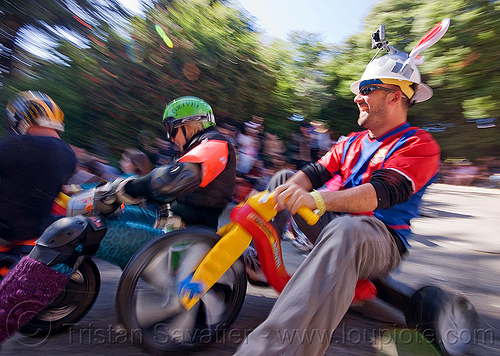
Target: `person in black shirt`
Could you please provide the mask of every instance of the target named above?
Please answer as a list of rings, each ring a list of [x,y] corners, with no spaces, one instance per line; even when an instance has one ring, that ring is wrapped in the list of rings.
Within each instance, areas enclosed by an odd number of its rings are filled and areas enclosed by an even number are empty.
[[[0,142],[0,246],[7,246],[15,242],[36,239],[50,223],[50,213],[54,200],[60,191],[62,186],[74,171],[76,166],[76,157],[69,145],[60,139],[58,131],[64,131],[63,120],[64,114],[49,96],[43,93],[30,91],[20,93],[8,103],[6,113],[6,125],[11,134]]]
[[[94,207],[96,211],[109,217],[105,234],[90,232],[90,224],[95,225],[98,218],[65,217],[52,224],[41,237],[30,254],[22,259],[11,273],[5,277],[0,286],[0,343],[28,321],[22,318],[28,310],[32,316],[53,300],[68,281],[74,264],[74,257],[80,253],[77,247],[87,248],[89,234],[94,234],[90,239],[93,244],[89,247],[96,251],[96,257],[123,267],[134,252],[148,241],[162,233],[162,230],[153,228],[148,210],[133,205],[146,200],[171,205],[171,210],[182,219],[186,226],[201,225],[216,230],[219,217],[232,198],[236,173],[236,158],[234,149],[225,136],[215,129],[215,120],[212,109],[205,101],[194,97],[181,97],[167,105],[162,121],[167,131],[167,138],[181,148],[181,157],[171,164],[159,167],[143,177],[119,178],[102,186],[97,187],[94,197]],[[123,203],[127,204],[121,213],[110,216]],[[6,318],[14,308],[19,317]],[[133,219],[140,216],[145,219],[139,221]],[[132,224],[127,223],[127,219],[133,220]],[[53,244],[54,239],[61,243]],[[36,299],[36,303],[28,302]],[[63,233],[70,230],[70,234]],[[51,239],[48,235],[56,237]]]

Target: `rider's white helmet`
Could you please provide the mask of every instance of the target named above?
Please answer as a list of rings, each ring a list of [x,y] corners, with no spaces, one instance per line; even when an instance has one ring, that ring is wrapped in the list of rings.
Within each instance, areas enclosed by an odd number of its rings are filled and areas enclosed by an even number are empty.
[[[353,83],[350,87],[351,91],[357,95],[362,87],[369,84],[390,84],[399,86],[404,94],[409,98],[412,103],[422,102],[432,97],[433,91],[430,87],[421,81],[420,73],[415,62],[408,64],[408,54],[393,49],[392,53],[373,59],[367,66],[360,80]]]

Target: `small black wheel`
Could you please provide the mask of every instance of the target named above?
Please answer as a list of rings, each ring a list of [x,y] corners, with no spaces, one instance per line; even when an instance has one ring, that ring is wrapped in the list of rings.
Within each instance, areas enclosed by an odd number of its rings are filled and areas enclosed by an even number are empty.
[[[180,303],[176,291],[177,284],[191,274],[221,236],[207,230],[199,228],[190,228],[171,232],[153,240],[136,253],[127,265],[121,277],[117,291],[117,311],[119,320],[126,332],[130,333],[136,343],[140,344],[154,354],[165,354],[171,352],[196,348],[213,342],[217,334],[229,327],[239,313],[246,295],[246,276],[243,262],[239,258],[207,293],[188,312]]]
[[[81,320],[92,307],[97,297],[100,287],[100,276],[99,269],[90,258],[86,258],[75,272],[71,276],[70,280],[61,293],[57,296],[55,300],[20,329],[21,333],[27,336],[40,337],[44,337],[62,332]]]
[[[407,323],[409,327],[413,327],[420,331],[427,339],[436,345],[443,355],[448,356],[460,356],[473,354],[474,348],[476,344],[476,334],[479,329],[479,317],[473,305],[463,294],[448,292],[434,286],[425,286],[414,293],[410,300],[409,309],[410,310],[407,316]]]

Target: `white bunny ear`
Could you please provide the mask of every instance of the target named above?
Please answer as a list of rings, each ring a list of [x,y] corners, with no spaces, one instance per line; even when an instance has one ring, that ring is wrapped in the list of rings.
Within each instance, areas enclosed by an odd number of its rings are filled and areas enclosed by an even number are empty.
[[[412,60],[416,58],[419,53],[435,44],[439,39],[441,39],[448,29],[450,24],[450,18],[445,18],[436,25],[424,36],[422,38],[409,54],[409,58]]]
[[[403,73],[410,67],[414,64],[419,65],[423,63],[425,59],[423,56],[419,56],[419,53],[435,44],[439,39],[441,39],[448,29],[450,24],[450,18],[445,18],[437,24],[429,31],[423,36],[419,42],[413,49],[410,53],[402,68],[400,72]]]
[[[418,56],[414,59],[414,64],[418,66],[419,65],[423,64],[425,61],[425,56],[420,55]]]

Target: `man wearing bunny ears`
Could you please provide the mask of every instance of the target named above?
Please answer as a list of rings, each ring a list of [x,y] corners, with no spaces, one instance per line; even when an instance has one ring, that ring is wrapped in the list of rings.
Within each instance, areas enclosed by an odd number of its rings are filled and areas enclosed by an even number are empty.
[[[294,174],[283,170],[273,177],[269,189],[275,191],[275,201],[279,212],[273,222],[279,233],[284,221],[292,214],[299,227],[315,246],[285,287],[267,319],[249,335],[235,355],[323,355],[330,344],[331,336],[350,306],[358,279],[376,279],[388,275],[400,262],[409,247],[410,220],[418,214],[418,208],[423,194],[438,172],[440,149],[429,133],[407,123],[407,111],[412,104],[429,99],[432,95],[432,89],[422,82],[415,60],[384,42],[382,46],[389,53],[371,61],[360,79],[351,85],[359,111],[358,123],[365,131],[352,133],[343,141],[333,146],[330,151],[316,162],[306,166]],[[302,206],[317,210],[321,216],[317,225],[309,226],[295,213]],[[339,191],[316,190],[337,174],[343,179]]]

